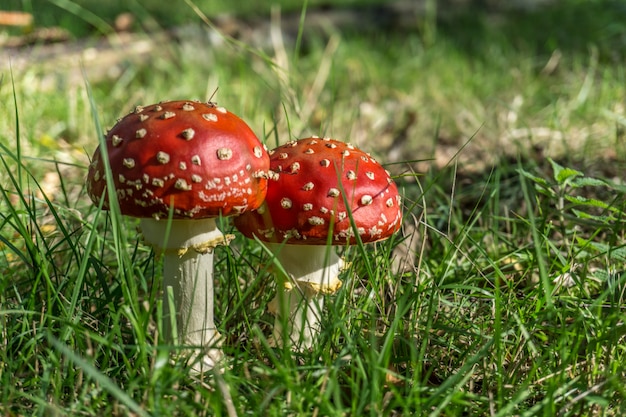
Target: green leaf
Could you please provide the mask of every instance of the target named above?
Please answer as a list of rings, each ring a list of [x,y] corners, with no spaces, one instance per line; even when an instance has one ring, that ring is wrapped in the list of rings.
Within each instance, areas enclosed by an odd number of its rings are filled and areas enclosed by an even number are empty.
[[[560,165],[551,159],[549,160],[553,168],[554,174],[554,178],[558,184],[562,185],[571,180],[577,177],[585,175],[581,172],[571,168],[567,168]]]
[[[525,170],[521,169],[517,169],[517,172],[525,177],[538,184],[547,188],[551,187],[550,186],[550,185],[544,178],[536,176]]]
[[[591,220],[599,222],[603,224],[608,224],[616,221],[616,218],[612,216],[597,215],[593,215],[579,210],[574,209],[572,210],[576,217],[580,219]]]
[[[517,169],[517,172],[533,182],[536,190],[540,193],[549,197],[556,197],[556,194],[550,183],[543,178],[534,175],[529,172],[522,169]]]
[[[626,194],[626,186],[624,185],[617,184],[613,182],[609,181],[605,181],[605,186],[609,187],[609,188],[618,192]]]
[[[616,208],[602,201],[597,199],[580,196],[565,195],[564,197],[567,201],[581,205],[586,206],[592,207],[596,207],[612,211],[618,210]]]
[[[606,181],[594,178],[588,177],[580,177],[582,178],[577,178],[572,181],[571,184],[576,187],[591,186],[595,187],[602,186],[609,186],[609,185]]]
[[[609,259],[614,260],[621,262],[626,262],[626,247],[617,247],[604,243],[584,240],[584,246],[593,249],[597,253],[601,255],[606,255]],[[579,240],[579,244],[581,243]]]

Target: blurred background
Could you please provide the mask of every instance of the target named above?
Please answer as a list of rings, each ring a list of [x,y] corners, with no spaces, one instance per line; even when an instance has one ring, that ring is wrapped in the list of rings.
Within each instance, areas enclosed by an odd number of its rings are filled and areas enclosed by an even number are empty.
[[[455,162],[463,172],[481,172],[505,158],[527,157],[541,162],[548,155],[578,165],[593,165],[611,178],[622,170],[625,92],[626,6],[622,1],[596,0],[449,0],[445,1],[423,0],[260,1],[243,5],[208,0],[136,1],[5,0],[1,5],[0,63],[6,95],[9,78],[20,88],[43,93],[35,98],[39,123],[32,123],[33,137],[59,139],[79,147],[94,141],[91,129],[80,120],[80,97],[86,81],[92,84],[97,103],[102,106],[103,125],[108,125],[135,105],[172,98],[215,99],[250,121],[257,133],[274,144],[308,134],[332,135],[371,150],[387,162],[410,162],[397,170],[441,168]],[[58,100],[72,105],[59,108]],[[29,107],[28,97],[20,105]]]

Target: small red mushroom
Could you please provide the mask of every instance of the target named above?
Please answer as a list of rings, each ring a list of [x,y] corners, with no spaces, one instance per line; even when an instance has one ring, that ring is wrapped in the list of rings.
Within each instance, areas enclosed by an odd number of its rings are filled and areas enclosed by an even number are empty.
[[[207,354],[200,362],[200,368],[211,368],[220,354],[219,350],[207,348],[217,342],[218,335],[215,328],[213,313],[213,249],[220,244],[228,244],[228,239],[217,229],[215,217],[237,215],[260,206],[266,194],[269,163],[269,157],[264,147],[247,124],[237,116],[212,102],[182,101],[170,101],[137,108],[117,122],[105,137],[108,161],[104,161],[100,146],[94,153],[87,177],[87,191],[93,202],[108,210],[112,201],[106,190],[113,188],[122,214],[141,218],[140,224],[145,241],[164,253],[164,301],[166,338],[174,341],[169,317],[169,303],[166,296],[168,286],[173,289],[179,343],[207,349]],[[112,183],[106,182],[105,163],[109,164],[112,175]]]
[[[274,337],[279,344],[288,338],[298,348],[309,348],[319,330],[320,313],[323,305],[323,295],[333,293],[342,285],[338,277],[344,261],[326,245],[340,245],[355,244],[358,238],[362,243],[374,242],[387,238],[400,229],[402,219],[401,202],[397,187],[386,170],[368,154],[344,142],[326,138],[312,137],[290,142],[270,151],[270,178],[265,202],[258,210],[248,212],[235,219],[235,225],[241,233],[250,238],[255,236],[268,244],[289,276],[284,288],[285,294],[279,293],[269,306],[276,317]],[[287,322],[289,329],[283,329],[283,315],[287,311],[289,315]],[[280,306],[281,297],[285,301],[286,309]]]

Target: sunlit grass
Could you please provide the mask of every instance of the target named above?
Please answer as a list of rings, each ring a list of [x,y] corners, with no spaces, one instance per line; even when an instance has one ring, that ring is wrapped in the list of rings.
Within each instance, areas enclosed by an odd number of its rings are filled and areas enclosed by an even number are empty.
[[[624,73],[608,56],[605,43],[576,48],[563,40],[561,61],[554,72],[542,72],[551,54],[519,37],[506,38],[509,27],[472,45],[473,27],[462,20],[455,36],[447,26],[431,27],[428,43],[421,32],[340,33],[308,39],[298,54],[289,43],[253,53],[235,43],[208,49],[196,40],[168,46],[168,54],[156,55],[144,66],[129,66],[119,78],[87,86],[87,82],[38,91],[35,72],[3,73],[0,88],[0,403],[6,415],[447,415],[623,415],[625,398],[624,243],[623,122]],[[136,221],[94,208],[83,190],[87,164],[101,131],[137,105],[169,99],[206,99],[213,98],[246,120],[269,147],[301,135],[326,135],[349,141],[374,154],[395,176],[404,197],[404,233],[384,242],[341,250],[350,264],[339,292],[327,300],[319,343],[309,352],[294,353],[269,346],[273,318],[266,310],[275,290],[271,258],[255,242],[242,238],[226,220],[221,229],[238,235],[230,247],[216,248],[216,314],[227,360],[221,373],[196,376],[160,337],[160,261],[139,238]],[[402,145],[394,158],[386,150]]]

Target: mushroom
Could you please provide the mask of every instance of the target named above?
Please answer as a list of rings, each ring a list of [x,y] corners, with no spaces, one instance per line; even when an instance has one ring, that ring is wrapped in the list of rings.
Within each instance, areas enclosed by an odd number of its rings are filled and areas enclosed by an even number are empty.
[[[397,187],[386,170],[368,154],[344,142],[326,138],[313,137],[289,142],[270,151],[270,175],[265,203],[258,210],[245,213],[234,220],[237,229],[249,238],[255,237],[266,243],[288,276],[282,279],[284,285],[278,285],[277,295],[267,307],[276,317],[272,338],[279,345],[289,342],[298,349],[309,349],[320,330],[320,316],[323,306],[323,295],[335,293],[342,286],[338,276],[345,264],[333,249],[327,246],[355,244],[359,240],[364,243],[386,239],[400,228],[402,220],[401,202]]]
[[[106,209],[110,209],[111,199],[106,197],[108,187],[114,188],[121,214],[140,218],[140,227],[145,240],[164,256],[164,330],[166,340],[187,346],[204,349],[196,369],[210,369],[221,356],[213,312],[213,249],[218,245],[227,244],[232,237],[224,236],[216,225],[215,217],[237,215],[260,206],[266,194],[269,157],[264,147],[245,121],[212,102],[184,101],[170,101],[137,108],[121,119],[106,135],[106,152],[112,175],[112,184],[107,184],[105,173],[105,162],[99,145],[92,158],[87,179],[87,191],[92,201]],[[176,319],[177,334],[173,334],[170,306],[167,295],[171,286]]]

